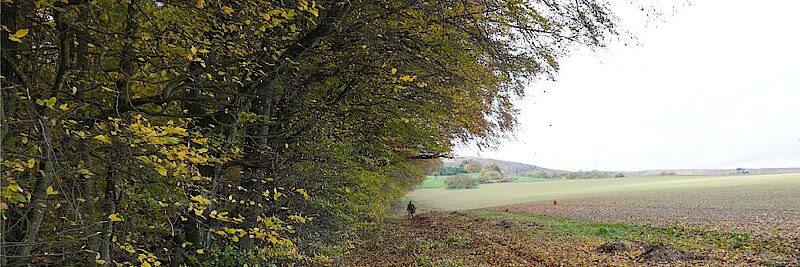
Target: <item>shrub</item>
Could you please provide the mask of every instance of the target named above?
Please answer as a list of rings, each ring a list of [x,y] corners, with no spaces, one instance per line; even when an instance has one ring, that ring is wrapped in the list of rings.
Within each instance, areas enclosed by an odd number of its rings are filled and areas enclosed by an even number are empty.
[[[494,171],[485,171],[487,172],[483,172],[480,177],[480,182],[485,182],[491,180],[498,180],[503,178],[503,176],[500,172]]]
[[[463,167],[465,171],[472,173],[476,173],[480,172],[483,168],[482,164],[476,160],[471,160]]]
[[[478,185],[478,181],[467,176],[463,175],[455,175],[457,176],[452,176],[446,179],[444,182],[448,189],[467,189],[474,188]]]

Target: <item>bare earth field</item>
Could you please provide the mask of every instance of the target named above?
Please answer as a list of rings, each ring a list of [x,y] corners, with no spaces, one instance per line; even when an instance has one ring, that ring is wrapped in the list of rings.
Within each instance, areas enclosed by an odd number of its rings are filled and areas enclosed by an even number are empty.
[[[344,254],[344,265],[353,266],[800,266],[800,174],[779,174],[775,175],[639,177],[616,179],[582,180],[563,180],[539,182],[482,185],[476,190],[417,189],[406,196],[419,204],[421,210],[428,210],[412,220],[399,218],[365,225],[360,241]]]
[[[464,212],[426,212],[411,220],[399,218],[367,225],[353,247],[344,254],[341,265],[348,266],[800,266],[798,240],[748,236],[743,234],[676,226],[662,227],[634,223],[570,220],[521,213],[471,210]]]
[[[515,211],[573,219],[592,220],[645,222],[660,225],[674,224],[725,229],[735,231],[746,231],[756,235],[776,235],[786,237],[800,237],[800,174],[770,174],[772,175],[639,177],[616,179],[582,180],[562,180],[530,183],[481,185],[478,189],[466,190],[424,189],[411,192],[408,197],[435,208],[445,210],[474,209],[478,208]],[[552,200],[558,200],[558,205],[553,207]]]

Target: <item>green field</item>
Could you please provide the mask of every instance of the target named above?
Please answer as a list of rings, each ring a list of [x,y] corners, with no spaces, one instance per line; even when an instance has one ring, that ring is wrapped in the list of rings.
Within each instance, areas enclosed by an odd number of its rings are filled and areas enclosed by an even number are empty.
[[[472,209],[528,202],[607,197],[631,198],[650,205],[681,206],[693,206],[699,203],[706,207],[783,208],[796,208],[800,206],[800,174],[772,174],[768,175],[686,176],[634,177],[585,180],[553,180],[530,183],[512,183],[482,184],[477,189],[461,190],[449,190],[441,188],[432,188],[445,179],[440,177],[428,180],[417,189],[409,193],[408,197],[432,207],[444,210]]]
[[[444,180],[451,176],[449,176],[428,176],[428,178],[415,188],[419,189],[445,188]],[[539,178],[525,176],[513,175],[508,176],[508,178],[514,179],[513,183],[537,182],[546,181],[550,181],[553,179]],[[463,175],[473,178],[478,178],[480,174],[478,173],[467,173]],[[487,185],[480,185],[481,187]]]

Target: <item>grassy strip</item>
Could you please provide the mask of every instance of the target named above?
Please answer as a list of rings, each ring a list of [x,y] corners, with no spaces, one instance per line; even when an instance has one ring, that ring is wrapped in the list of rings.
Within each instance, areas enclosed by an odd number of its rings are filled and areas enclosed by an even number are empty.
[[[446,188],[444,181],[451,176],[428,176],[426,180],[416,187],[416,189]],[[549,181],[553,179],[539,178],[525,176],[513,175],[507,177],[514,179],[512,183],[532,182]],[[465,175],[471,178],[477,178],[481,175],[478,173],[468,173],[463,175]]]
[[[405,206],[409,201],[412,201],[416,207],[417,213],[429,212],[433,211],[437,211],[438,210],[432,207],[416,201],[410,198],[406,197],[402,197],[400,200],[403,205],[403,210],[399,213],[394,214],[397,215],[406,215]]]

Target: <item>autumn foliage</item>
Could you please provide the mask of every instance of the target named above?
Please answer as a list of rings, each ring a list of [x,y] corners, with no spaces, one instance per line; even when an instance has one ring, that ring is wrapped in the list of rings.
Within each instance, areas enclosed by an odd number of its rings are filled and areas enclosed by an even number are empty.
[[[615,33],[613,16],[605,5],[592,1],[524,1],[490,0],[453,2],[439,1],[226,1],[68,0],[16,1],[2,1],[2,129],[2,153],[0,265],[41,265],[204,266],[297,263],[326,263],[345,248],[351,223],[382,218],[391,202],[423,179],[422,173],[431,160],[448,155],[454,143],[472,140],[485,147],[514,128],[516,111],[511,103],[531,77],[552,75],[558,68],[557,60],[571,43],[601,46],[605,37]]]

